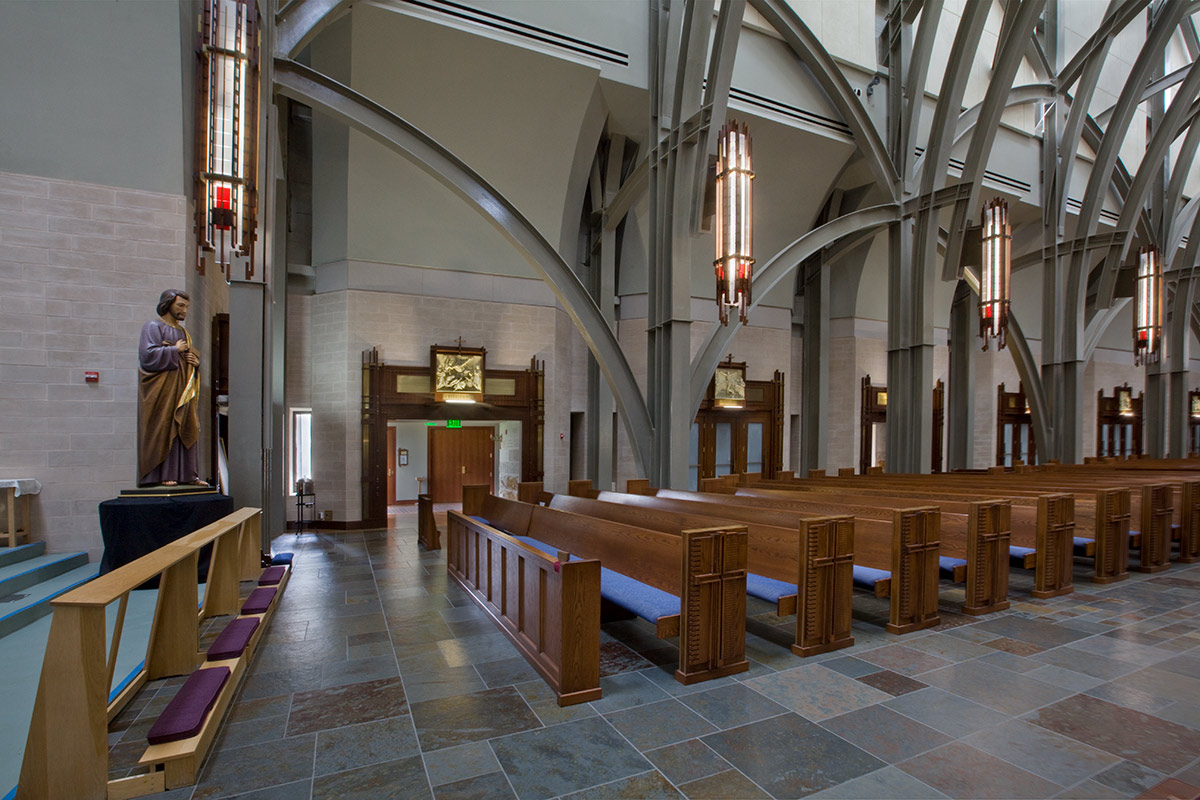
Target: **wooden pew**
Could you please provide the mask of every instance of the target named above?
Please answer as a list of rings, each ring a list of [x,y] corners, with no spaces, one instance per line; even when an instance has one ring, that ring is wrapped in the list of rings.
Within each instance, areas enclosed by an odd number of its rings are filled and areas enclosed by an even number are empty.
[[[1008,582],[1011,503],[1004,499],[960,504],[938,503],[941,514],[941,557],[961,560],[964,564],[953,571],[953,581],[967,583],[963,611],[968,614],[979,615],[1006,609],[1010,606],[1007,595]],[[743,488],[731,496],[726,494],[697,495],[718,503],[725,502],[816,513],[849,513],[860,519],[884,519],[908,503],[904,499],[862,498],[831,494],[818,497],[777,488]],[[750,482],[749,487],[773,486],[768,482]],[[676,496],[674,492],[662,491],[659,495]]]
[[[453,510],[447,513],[447,571],[475,600],[554,691],[559,707],[599,699],[600,562],[550,556]]]
[[[236,664],[197,736],[174,744],[170,758],[148,774],[109,780],[107,724],[133,699],[148,680],[189,674],[205,659],[199,645],[199,624],[207,618],[238,613],[240,581],[257,579],[262,571],[260,560],[260,509],[244,508],[56,598],[51,603],[53,614],[16,796],[33,800],[129,798],[194,784],[196,772],[244,675],[252,652]],[[155,612],[143,664],[120,688],[112,688],[129,593],[148,580],[160,579]],[[213,545],[203,605],[199,603],[197,571],[201,548]],[[119,604],[111,637],[106,636],[106,609],[113,603]]]
[[[775,604],[778,616],[796,615],[795,641],[791,648],[798,656],[810,656],[852,645],[851,624],[852,570],[854,522],[850,516],[835,516],[801,520],[798,530],[747,522],[748,568],[752,574],[748,580],[748,593]],[[547,507],[680,535],[685,531],[719,523],[735,526],[737,522],[717,520],[712,517],[563,495],[540,493],[539,498]],[[763,576],[763,591],[759,592],[753,576]],[[780,594],[780,582],[790,587],[789,594]]]
[[[745,657],[745,597],[747,546],[745,526],[728,526],[685,531],[681,537],[496,497],[484,486],[463,486],[463,515],[487,519],[487,524],[517,537],[523,536],[572,555],[601,562],[601,592],[607,594],[605,570],[612,570],[614,584],[622,576],[677,598],[675,613],[653,619],[659,638],[679,637],[679,665],[674,677],[685,685],[745,671],[750,667]],[[622,605],[620,597],[612,596],[612,600]]]
[[[1035,571],[1034,598],[1048,598],[1073,592],[1072,558],[1074,526],[1074,502],[1072,494],[1044,495],[1045,510],[1012,504],[1011,500],[998,500],[927,498],[941,509],[943,553],[965,552],[967,563],[967,599],[963,611],[977,614],[997,610],[995,603],[1005,602],[1008,566],[1012,564]],[[799,502],[806,497],[810,508],[869,507],[889,509],[912,501],[904,497],[851,492],[819,493],[797,491],[785,481],[750,481],[736,489],[736,495],[771,497]],[[1008,525],[995,515],[1004,513],[994,507],[998,502],[1008,507]]]
[[[1138,562],[1134,567],[1137,571],[1153,573],[1169,569],[1173,518],[1179,515],[1174,500],[1174,487],[1168,482],[1131,480],[1109,475],[1112,479],[1104,482],[1130,492],[1131,537],[1129,546],[1138,550]],[[1000,476],[1001,486],[1040,490],[1070,491],[1090,495],[1100,481],[1096,477],[1067,473],[1060,473],[1057,467],[1051,469],[1030,468],[1025,472]],[[1138,530],[1131,530],[1135,524]]]
[[[426,494],[418,494],[418,543],[428,551],[441,550],[441,532],[436,522],[434,511],[434,505],[430,495]]]
[[[855,520],[853,564],[889,574],[888,584],[875,584],[875,596],[890,598],[888,632],[901,634],[938,625],[939,527],[940,513],[935,507],[925,506],[894,511],[891,523],[877,520]],[[744,523],[756,522],[788,529],[797,529],[799,520],[820,518],[824,515],[727,505],[718,512],[720,516]],[[682,500],[643,494],[600,492],[597,497],[601,500],[709,516],[713,515],[712,504],[694,500]],[[631,482],[631,486],[648,492],[647,484]]]
[[[1177,560],[1182,563],[1194,563],[1200,560],[1200,459],[1138,459],[1083,465],[1054,465],[1045,469],[1056,476],[1082,477],[1090,481],[1143,486],[1147,484],[1166,483],[1175,488],[1172,493],[1176,522],[1173,526],[1173,537],[1180,541],[1180,551]]]
[[[1035,488],[989,481],[990,476],[964,475],[953,473],[934,476],[858,476],[847,479],[817,478],[793,481],[787,487],[802,491],[831,493],[854,492],[931,501],[941,499],[966,500],[1000,497],[1012,500],[1014,507],[1023,506],[1038,509],[1041,504],[1039,498],[1056,494],[1070,494],[1074,501],[1074,554],[1095,558],[1093,582],[1104,584],[1126,579],[1128,575],[1128,555],[1130,543],[1130,492],[1128,488],[1112,487],[1082,491],[1071,489],[1055,491],[1053,485]],[[1038,515],[1038,526],[1060,531],[1068,521],[1066,510],[1057,504],[1045,503],[1046,512]],[[970,477],[983,479],[969,482],[962,479]]]

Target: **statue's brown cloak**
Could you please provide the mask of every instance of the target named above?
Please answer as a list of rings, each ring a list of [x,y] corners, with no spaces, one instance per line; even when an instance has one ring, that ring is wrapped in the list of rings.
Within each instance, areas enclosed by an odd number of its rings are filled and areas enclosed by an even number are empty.
[[[183,361],[180,368],[151,373],[140,371],[138,428],[138,475],[143,477],[165,461],[174,440],[178,438],[185,449],[196,445],[199,433],[198,404],[198,369]],[[180,327],[191,349],[191,336]]]

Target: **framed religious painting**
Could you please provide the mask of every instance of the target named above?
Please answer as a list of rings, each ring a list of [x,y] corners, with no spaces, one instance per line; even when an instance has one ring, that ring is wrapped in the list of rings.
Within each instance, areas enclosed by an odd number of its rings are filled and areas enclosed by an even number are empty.
[[[486,349],[481,347],[466,347],[461,345],[449,347],[435,345],[431,347],[431,371],[434,377],[434,402],[467,403],[483,402],[484,376]]]
[[[713,393],[713,402],[715,407],[738,409],[745,407],[746,397],[746,363],[734,363],[731,358],[717,367],[714,374]]]

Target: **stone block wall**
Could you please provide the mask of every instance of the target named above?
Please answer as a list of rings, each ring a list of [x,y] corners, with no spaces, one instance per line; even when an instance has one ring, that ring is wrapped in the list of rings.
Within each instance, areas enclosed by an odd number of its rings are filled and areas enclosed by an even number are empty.
[[[137,341],[142,324],[155,316],[157,297],[165,288],[187,288],[194,298],[188,326],[201,353],[207,354],[207,302],[184,258],[189,221],[185,197],[0,172],[0,477],[36,477],[44,488],[31,502],[33,539],[44,539],[52,552],[86,550],[94,561],[102,552],[97,504],[136,484]],[[84,371],[99,371],[99,383],[84,383]]]

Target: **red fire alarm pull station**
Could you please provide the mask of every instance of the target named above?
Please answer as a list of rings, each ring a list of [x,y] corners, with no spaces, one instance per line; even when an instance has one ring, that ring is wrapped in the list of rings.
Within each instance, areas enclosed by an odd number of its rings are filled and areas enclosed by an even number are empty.
[[[97,371],[85,371],[85,383],[98,383],[100,379],[100,373]]]

